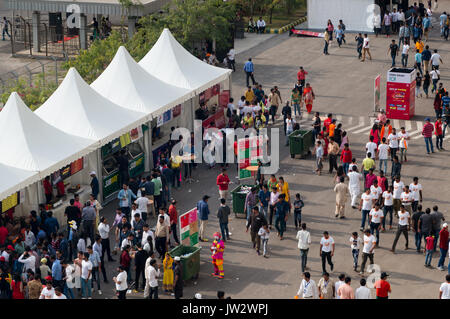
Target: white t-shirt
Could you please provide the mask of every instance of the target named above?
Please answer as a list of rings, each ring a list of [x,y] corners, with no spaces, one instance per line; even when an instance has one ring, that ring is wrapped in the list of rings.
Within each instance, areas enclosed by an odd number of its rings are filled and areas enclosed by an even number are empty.
[[[380,186],[376,187],[373,184],[370,188],[371,194],[373,199],[378,199],[382,194],[382,190]]]
[[[115,284],[117,292],[118,291],[122,291],[127,289],[128,288],[127,281],[127,272],[125,271],[121,271],[116,278],[116,280],[120,282],[120,284],[117,283]]]
[[[135,202],[138,206],[138,209],[142,212],[147,213],[148,206],[149,200],[147,197],[143,196],[135,200]]]
[[[402,203],[404,206],[408,206],[412,204],[412,201],[414,201],[414,196],[411,192],[407,193],[406,192],[402,192],[401,195],[401,199]]]
[[[227,55],[229,60],[234,60],[235,58],[235,51],[234,49],[230,49],[230,50]]]
[[[432,70],[430,73],[432,81],[433,80],[438,79],[440,75],[440,71],[438,70]]]
[[[405,210],[405,212],[401,212],[401,211],[398,212],[398,216],[399,222],[398,222],[400,226],[405,226],[409,225],[408,220],[408,219],[410,216],[409,212]]]
[[[49,290],[46,285],[42,290],[41,293],[39,300],[40,299],[53,299],[53,296],[55,291],[53,287]]]
[[[370,48],[369,40],[368,36],[367,38],[364,38],[363,41],[363,48]]]
[[[372,209],[369,214],[371,217],[371,222],[376,224],[381,223],[381,218],[384,217],[384,214],[382,210],[380,209],[379,208],[377,212],[375,209]]]
[[[401,199],[401,195],[403,191],[404,185],[405,184],[401,181],[397,183],[398,182],[394,181],[393,186],[393,198],[396,199]]]
[[[372,299],[371,294],[371,290],[365,286],[361,286],[355,290],[355,299]]]
[[[445,282],[441,284],[440,288],[440,292],[442,292],[441,300],[442,299],[450,299],[450,283]]]
[[[88,260],[88,261],[83,260],[82,262],[81,273],[81,278],[84,279],[91,279],[92,277],[92,271],[89,275],[89,270],[92,270],[93,268],[92,262]],[[88,278],[88,274],[89,276]]]
[[[359,250],[360,248],[361,242],[362,244],[362,239],[359,237],[358,237],[355,239],[352,235],[349,240],[351,243],[351,248],[352,250],[355,249]]]
[[[74,288],[75,286],[75,270],[74,266],[69,264],[66,268],[65,270],[66,274],[66,283],[68,288]]]
[[[286,122],[286,131],[293,131],[293,128],[295,121],[293,118],[289,119],[287,117]]]
[[[398,148],[398,135],[396,134],[392,134],[392,133],[388,135],[389,147],[392,148]]]
[[[430,60],[432,64],[432,65],[436,65],[439,66],[441,57],[438,53],[433,53],[430,59]]]
[[[361,174],[356,172],[351,171],[348,173],[349,181],[349,187],[354,188],[360,188],[360,182],[362,178],[362,176]]]
[[[323,236],[322,238],[320,242],[320,243],[322,246],[322,252],[331,252],[332,250],[332,244],[334,244],[334,241],[332,237],[330,235],[326,240]]]
[[[337,281],[335,284],[335,291],[337,292],[340,286],[345,284],[345,282],[343,281]],[[335,296],[336,294],[336,299],[340,299],[340,297],[336,292]]]
[[[371,210],[372,208],[372,202],[373,198],[371,194],[369,194],[363,193],[361,196],[362,201],[363,199],[362,210]]]
[[[64,294],[60,293],[62,294],[59,296],[58,297],[55,293],[52,298],[53,299],[67,299],[67,298]]]
[[[244,114],[243,109],[245,106],[245,99],[244,101],[240,100],[239,100],[237,104],[239,110],[238,114],[242,115]]]
[[[378,147],[379,155],[379,159],[382,160],[386,160],[388,159],[388,155],[389,147],[387,144],[380,144]]]
[[[261,239],[269,239],[270,233],[267,231],[262,227],[261,227],[258,232],[258,236],[259,235]]]
[[[409,46],[408,44],[404,44],[402,50],[402,54],[406,54],[407,56],[410,47]]]
[[[399,142],[399,147],[402,148],[406,148],[408,147],[408,143],[406,139],[407,137],[408,139],[409,135],[405,130],[405,133],[400,132],[399,134],[398,132]]]
[[[371,154],[371,158],[374,159],[375,159],[377,147],[377,144],[373,142],[368,142],[366,145],[367,153],[370,152]]]
[[[411,183],[409,187],[411,193],[413,193],[414,201],[419,201],[420,199],[420,195],[419,191],[423,190],[422,189],[422,186],[419,182],[416,186],[414,183]]]
[[[386,191],[384,191],[382,196],[384,199],[384,205],[387,206],[392,206],[393,204],[393,194]]]
[[[374,235],[369,235],[371,236],[364,235],[364,240],[363,253],[370,253],[370,251],[376,243],[376,239]]]
[[[132,210],[131,213],[131,218],[134,219],[134,215],[136,214],[140,214],[139,215],[142,220],[142,215],[141,210],[137,208],[136,210]]]

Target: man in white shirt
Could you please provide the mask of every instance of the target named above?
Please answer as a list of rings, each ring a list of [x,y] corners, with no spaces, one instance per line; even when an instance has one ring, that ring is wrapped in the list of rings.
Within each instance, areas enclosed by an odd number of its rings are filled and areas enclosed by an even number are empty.
[[[349,178],[349,192],[351,196],[351,205],[353,209],[357,209],[357,205],[358,197],[360,193],[360,183],[362,179],[362,175],[361,174],[357,172],[357,167],[356,165],[352,167],[352,171],[351,171],[347,174]]]
[[[335,248],[335,244],[334,240],[329,234],[327,231],[325,231],[322,238],[320,242],[320,256],[322,260],[322,267],[323,273],[327,272],[326,269],[326,260],[331,267],[331,271],[333,271],[334,265],[332,261],[332,258],[334,254]]]
[[[145,247],[148,242],[148,237],[150,237],[151,242],[149,245],[151,244],[151,250],[154,250],[155,248],[155,236],[153,231],[151,230],[150,229],[148,224],[144,224],[143,228],[143,232],[142,237],[141,244],[144,250],[147,250],[146,247]],[[148,253],[150,249],[147,251]],[[148,247],[150,248],[150,246]]]
[[[370,153],[371,154],[371,158],[373,159],[377,158],[376,157],[377,144],[372,141],[374,141],[374,137],[372,136],[370,136],[370,140],[366,145],[366,153]]]
[[[360,287],[355,290],[355,299],[372,299],[371,291],[370,289],[366,287],[366,278],[365,280],[364,278],[360,280]]]
[[[234,73],[235,69],[235,52],[234,48],[231,48],[227,54],[227,57],[229,65],[228,68],[232,69]]]
[[[404,206],[402,204],[400,210],[398,213],[398,227],[391,251],[393,253],[395,253],[395,248],[399,238],[402,233],[405,237],[406,242],[405,246],[405,250],[409,249],[408,248],[408,231],[410,230],[411,226],[411,217],[408,211],[406,211]]]
[[[53,295],[55,294],[55,290],[52,285],[52,280],[51,276],[48,276],[44,279],[46,279],[46,285],[42,290],[39,299],[53,299]]]
[[[412,204],[412,212],[416,212],[419,202],[422,203],[422,186],[419,182],[418,184],[419,179],[418,177],[414,177],[413,180],[413,184],[412,182],[409,186],[410,191],[413,193],[414,200]]]
[[[439,290],[439,299],[450,299],[450,274],[447,274],[446,277],[446,282],[442,283]]]
[[[108,257],[108,261],[116,261],[112,258],[111,253],[109,237],[110,227],[105,217],[100,217],[100,222],[98,226],[98,231],[101,238],[102,253],[101,256],[105,257],[105,251]]]
[[[414,200],[414,196],[413,193],[410,192],[409,188],[410,187],[406,185],[404,188],[404,192],[402,192],[401,196],[401,200],[402,204],[405,208],[405,210],[409,212],[410,215],[412,215],[412,207],[411,207]]]
[[[387,173],[387,167],[388,157],[389,147],[386,143],[386,138],[384,137],[382,138],[382,142],[378,147],[377,152],[377,156],[376,156],[379,160],[379,164],[380,170],[382,170],[386,175]],[[384,165],[384,170],[383,168]]]
[[[307,262],[307,256],[311,242],[310,234],[306,229],[306,223],[302,223],[301,228],[301,230],[297,232],[296,238],[298,241],[298,248],[300,252],[302,272],[303,274],[307,268],[306,266]]]
[[[22,263],[24,266],[24,271],[25,273],[28,269],[33,271],[34,274],[35,270],[36,262],[36,258],[32,253],[32,251],[29,246],[27,246],[24,253],[18,258],[18,262]]]
[[[390,185],[387,190],[383,192],[382,196],[384,200],[384,204],[383,211],[384,217],[382,221],[383,227],[383,232],[385,229],[385,222],[388,214],[389,212],[390,218],[390,228],[388,229],[392,229],[393,209],[393,201],[392,186]]]
[[[157,277],[161,276],[160,275],[160,269],[161,265],[156,265],[157,260],[156,259],[152,259],[149,264],[148,267],[146,267],[145,271],[146,283],[144,291],[144,298],[153,299],[158,299],[158,282]],[[158,268],[156,271],[156,267]]]
[[[436,49],[434,49],[434,52],[431,57],[430,62],[431,60],[432,69],[434,69],[438,70],[439,68],[440,63],[443,63],[441,56],[437,53],[439,51]]]
[[[117,277],[113,277],[113,281],[115,282],[116,290],[118,293],[118,299],[126,299],[126,293],[128,288],[127,279],[127,273],[123,266],[120,265],[118,268],[119,273]]]
[[[361,275],[363,275],[365,270],[365,266],[368,258],[370,259],[370,264],[374,264],[374,250],[376,246],[377,241],[375,237],[371,233],[369,229],[364,230],[364,236],[363,240],[364,244],[363,247],[362,262],[360,272]]]
[[[392,127],[392,131],[390,135],[389,133],[388,139],[391,156],[391,161],[395,157],[399,146],[398,140],[398,136],[396,133],[396,129]]]
[[[361,199],[359,209],[361,211],[362,215],[361,225],[360,230],[363,231],[365,226],[365,223],[369,213],[373,206],[373,198],[370,192],[369,188],[361,195]]]
[[[259,17],[259,21],[258,19],[257,24],[258,33],[264,33],[266,24],[264,20],[263,21],[262,17]]]
[[[378,185],[378,181],[376,180],[374,180],[373,185],[371,185],[370,189],[373,201],[376,203],[381,204],[382,194],[382,188]]]
[[[400,182],[400,177],[396,176],[395,181],[393,183],[393,206],[394,214],[397,216],[398,211],[400,210],[401,200],[401,195],[403,191],[405,186],[403,182],[401,180]]]
[[[91,285],[92,277],[93,264],[89,259],[89,253],[85,252],[83,255],[83,259],[80,264],[81,268],[81,283],[82,299],[86,299],[86,296],[88,299],[92,299],[92,283]]]
[[[296,296],[296,298],[305,299],[318,299],[318,289],[314,280],[310,279],[310,273],[308,272],[303,273],[304,278],[302,281]]]
[[[370,46],[369,42],[370,42],[367,34],[364,34],[363,47],[363,56],[361,60],[359,61],[363,62],[365,61],[365,57],[366,53],[369,55],[369,59],[372,60],[372,58],[370,52]]]
[[[67,299],[67,298],[62,292],[60,287],[56,287],[54,290],[54,294],[52,298],[53,299]]]
[[[401,58],[402,66],[406,68],[407,66],[408,59],[409,55],[409,49],[410,47],[408,43],[406,41],[403,45],[402,50],[402,56]]]
[[[381,224],[384,217],[383,211],[380,209],[380,205],[376,203],[374,207],[369,214],[369,218],[370,232],[373,236],[374,230],[376,233],[376,245],[378,248],[379,242],[379,233],[381,228]]]
[[[132,219],[135,215],[135,214],[139,214],[140,219],[142,219],[142,213],[140,209],[138,209],[138,207],[136,203],[133,203],[132,206],[131,214],[130,215]]]
[[[148,214],[148,208],[150,204],[150,203],[149,199],[145,196],[140,196],[142,197],[137,198],[134,203],[138,205],[137,206],[142,215],[142,219],[146,222]],[[131,216],[133,216],[132,214]]]
[[[339,282],[338,280],[335,284],[335,291],[337,292],[340,286],[344,285],[345,283],[345,274],[341,274],[338,276]],[[336,292],[335,297],[336,299],[340,299],[340,297]]]
[[[407,162],[407,158],[406,156],[408,145],[408,140],[410,140],[410,137],[408,133],[406,132],[405,127],[401,127],[401,132],[398,133],[399,144],[400,152],[400,162],[402,163],[404,157],[404,162]]]

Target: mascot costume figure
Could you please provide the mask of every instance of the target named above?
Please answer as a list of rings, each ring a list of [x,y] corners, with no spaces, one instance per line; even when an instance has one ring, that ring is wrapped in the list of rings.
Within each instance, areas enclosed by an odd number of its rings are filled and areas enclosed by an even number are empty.
[[[212,276],[214,276],[220,279],[224,279],[223,260],[223,255],[225,247],[224,243],[219,232],[214,233],[214,240],[211,247],[212,255],[212,262],[214,266],[214,273],[212,273]]]

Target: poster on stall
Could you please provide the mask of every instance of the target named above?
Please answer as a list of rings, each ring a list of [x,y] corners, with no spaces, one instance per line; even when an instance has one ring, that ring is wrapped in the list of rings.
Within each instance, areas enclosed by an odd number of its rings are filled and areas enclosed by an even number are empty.
[[[130,131],[130,134],[131,142],[135,142],[136,141],[143,136],[142,126],[141,125],[136,128]]]
[[[198,246],[199,242],[198,232],[199,226],[197,207],[179,216],[179,221],[180,229],[181,243],[185,246]]]
[[[226,91],[222,91],[219,96],[219,106],[223,107],[227,107],[229,102],[230,96],[230,91],[228,90],[224,90]]]
[[[172,109],[172,114],[173,118],[174,118],[180,115],[182,111],[182,106],[183,105],[179,104]]]
[[[252,177],[256,174],[256,170],[251,170],[247,169],[251,166],[253,167],[257,166],[257,160],[263,158],[264,136],[251,136],[243,139],[239,139],[237,145],[238,156],[239,174],[239,179],[244,179]]]
[[[131,143],[131,138],[129,133],[126,133],[121,136],[120,137],[120,147],[123,148],[129,144]]]

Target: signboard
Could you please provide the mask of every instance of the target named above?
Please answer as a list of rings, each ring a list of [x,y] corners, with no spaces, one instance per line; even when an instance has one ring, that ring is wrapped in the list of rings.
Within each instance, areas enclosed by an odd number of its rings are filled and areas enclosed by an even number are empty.
[[[218,95],[220,92],[220,84],[218,84],[214,85],[211,89],[212,89],[212,96]]]
[[[138,127],[130,131],[130,134],[131,142],[135,142],[136,141],[140,138],[143,137],[143,133],[142,126],[138,126]]]
[[[81,158],[75,161],[70,164],[71,168],[71,175],[73,175],[78,172],[82,170],[84,167],[84,163],[83,158]]]
[[[121,136],[120,137],[120,148],[123,148],[132,142],[131,141],[130,133],[126,133]]]
[[[181,243],[186,246],[198,246],[199,241],[198,234],[199,224],[197,207],[179,216],[179,221],[180,229]]]
[[[118,172],[116,172],[112,174],[103,178],[103,196],[105,200],[107,198],[116,192],[120,189],[118,181]]]
[[[173,118],[174,118],[180,115],[182,111],[182,106],[183,105],[179,104],[172,109],[172,114]]]
[[[19,198],[19,192],[17,192],[9,196],[0,202],[1,210],[2,213],[4,213],[10,209],[16,206],[20,203]]]
[[[375,78],[374,87],[374,111],[376,111],[380,109],[380,104],[381,86],[381,75],[379,75]]]
[[[263,157],[264,138],[261,134],[261,136],[254,136],[238,140],[237,150],[238,154],[239,175],[239,179],[249,178],[255,175],[257,171],[251,171],[247,169],[250,166],[257,166],[257,160]]]
[[[145,169],[145,155],[144,153],[142,154],[130,162],[129,167],[129,173],[130,177],[136,177],[143,173]]]
[[[226,120],[224,112],[224,108],[220,107],[219,107],[216,113],[212,115],[202,122],[202,126],[205,128],[211,127],[210,126],[213,121],[216,124],[213,126],[220,129],[225,127],[226,125]]]
[[[157,127],[159,127],[168,122],[172,119],[172,110],[169,110],[165,112],[157,117]]]
[[[71,165],[68,165],[66,166],[61,169],[60,170],[60,175],[63,180],[71,176]]]
[[[414,115],[415,109],[415,89],[416,85],[415,78],[415,69],[398,68],[394,68],[387,72],[386,99],[386,116],[391,119],[399,119],[408,120]]]

